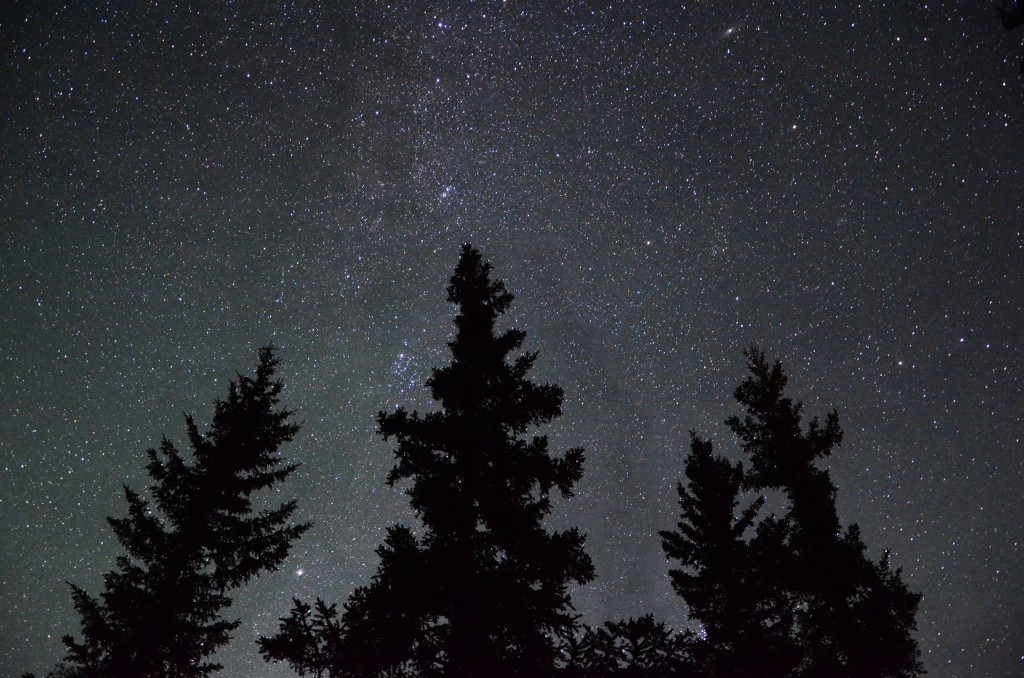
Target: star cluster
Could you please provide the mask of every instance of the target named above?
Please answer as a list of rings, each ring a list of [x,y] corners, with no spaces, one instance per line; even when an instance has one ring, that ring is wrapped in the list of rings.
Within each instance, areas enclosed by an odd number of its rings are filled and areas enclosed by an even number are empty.
[[[686,621],[654,533],[676,521],[675,490],[691,428],[713,439],[718,451],[738,453],[721,422],[736,410],[730,394],[742,377],[741,349],[755,342],[782,359],[810,414],[837,407],[847,436],[831,464],[843,522],[858,522],[875,557],[887,546],[911,587],[925,594],[917,621],[924,663],[931,676],[1012,676],[1024,668],[1024,545],[1021,333],[1024,328],[1024,97],[1018,76],[1019,36],[1003,32],[988,3],[858,3],[318,2],[13,4],[0,11],[0,413],[0,674],[43,671],[61,655],[60,635],[78,630],[65,579],[97,592],[119,549],[103,517],[123,514],[121,483],[144,487],[144,451],[165,435],[183,441],[182,410],[205,418],[235,372],[253,366],[259,344],[279,345],[286,399],[306,425],[286,454],[304,465],[281,493],[300,497],[300,515],[317,523],[282,568],[238,593],[233,611],[246,621],[222,658],[225,678],[291,675],[260,660],[250,637],[273,631],[294,596],[340,601],[371,575],[386,524],[411,518],[401,491],[384,486],[390,448],[374,435],[374,413],[394,406],[431,407],[423,382],[445,359],[452,314],[443,291],[463,241],[478,245],[517,298],[510,319],[539,353],[537,376],[565,388],[564,416],[550,431],[558,445],[587,447],[586,475],[555,519],[584,528],[599,579],[573,596],[585,622],[652,612],[678,627]]]

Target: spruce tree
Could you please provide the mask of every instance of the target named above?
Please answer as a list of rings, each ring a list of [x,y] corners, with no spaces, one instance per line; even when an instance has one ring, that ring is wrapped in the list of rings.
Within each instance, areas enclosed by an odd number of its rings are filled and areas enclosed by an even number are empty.
[[[826,415],[824,422],[814,416],[804,430],[801,403],[783,395],[788,380],[779,361],[769,365],[762,352],[753,347],[745,352],[750,373],[734,394],[745,410],[744,417],[731,416],[726,423],[738,437],[751,465],[744,482],[751,491],[779,490],[788,498],[786,553],[791,565],[782,572],[781,582],[795,600],[795,636],[802,655],[798,674],[803,677],[876,676],[887,678],[910,678],[923,672],[915,636],[915,615],[921,595],[911,592],[902,580],[900,570],[891,570],[886,553],[878,563],[869,560],[857,524],[842,528],[835,506],[836,490],[828,471],[815,463],[831,454],[844,438],[835,410]]]
[[[340,641],[341,631],[336,605],[328,605],[320,599],[316,601],[315,610],[309,605],[296,598],[289,616],[280,619],[280,632],[272,638],[261,638],[259,642],[261,653],[267,661],[291,661],[291,668],[300,676],[310,675],[314,678],[322,678],[330,674],[332,659],[337,653],[337,645]]]
[[[689,618],[701,625],[702,633],[690,646],[698,674],[711,677],[788,677],[795,667],[796,653],[789,638],[790,620],[787,597],[773,577],[784,536],[784,525],[774,518],[764,520],[754,529],[756,518],[764,503],[762,496],[740,509],[744,475],[743,465],[713,454],[712,444],[691,432],[691,450],[685,462],[686,485],[679,483],[677,488],[682,514],[676,531],[659,531],[666,558],[678,561],[680,566],[669,571],[673,589],[687,602]]]
[[[908,590],[899,571],[890,569],[887,552],[877,564],[867,558],[857,525],[842,528],[836,509],[836,489],[827,470],[816,465],[843,441],[836,411],[803,425],[802,404],[784,396],[787,378],[778,362],[771,366],[758,349],[746,350],[749,374],[734,394],[746,413],[726,420],[749,459],[749,468],[712,455],[710,443],[694,436],[686,465],[687,485],[678,487],[683,515],[676,532],[661,532],[666,555],[682,565],[671,572],[674,587],[687,604],[692,617],[703,625],[706,638],[693,646],[694,657],[702,671],[710,676],[772,675],[808,678],[873,676],[907,678],[923,673],[914,636],[916,609],[921,596]],[[757,497],[744,510],[738,510],[745,492],[758,494],[769,490],[780,491],[788,502],[784,515],[758,518],[763,500]]]
[[[191,416],[185,416],[192,459],[187,459],[166,437],[158,450],[147,450],[150,499],[125,486],[128,516],[108,519],[125,553],[117,558],[115,569],[105,575],[103,592],[97,597],[72,584],[74,605],[81,618],[81,640],[64,636],[68,653],[51,675],[81,678],[190,678],[210,675],[222,667],[208,657],[229,641],[240,620],[225,619],[223,612],[231,603],[228,593],[262,572],[277,570],[294,543],[311,525],[289,523],[297,505],[294,500],[266,510],[254,508],[253,500],[288,477],[298,465],[286,463],[279,450],[300,429],[290,410],[279,407],[282,384],[273,378],[278,362],[271,347],[261,349],[255,377],[240,375],[230,383],[226,400],[216,400],[211,428],[203,435]]]
[[[447,290],[448,300],[457,306],[451,364],[434,370],[426,384],[440,407],[424,414],[399,409],[378,414],[378,429],[384,440],[395,440],[395,464],[386,482],[406,485],[411,505],[423,526],[418,535],[402,525],[391,528],[374,581],[356,591],[345,605],[340,651],[330,675],[443,675],[464,677],[545,676],[555,670],[556,640],[576,625],[567,586],[589,582],[595,576],[579,530],[549,531],[542,522],[550,512],[552,490],[568,496],[582,472],[583,450],[573,448],[560,457],[549,454],[547,436],[527,433],[531,428],[548,423],[561,414],[562,389],[527,379],[537,354],[518,352],[526,335],[518,329],[498,330],[497,325],[514,300],[501,281],[491,281],[491,267],[477,250],[466,244]]]

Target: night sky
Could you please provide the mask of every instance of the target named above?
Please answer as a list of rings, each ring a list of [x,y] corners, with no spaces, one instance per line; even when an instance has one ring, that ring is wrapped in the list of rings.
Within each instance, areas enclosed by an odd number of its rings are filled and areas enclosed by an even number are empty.
[[[680,629],[686,609],[671,591],[656,532],[677,521],[675,487],[693,428],[735,459],[739,450],[721,422],[738,409],[730,394],[744,376],[742,349],[754,342],[782,361],[810,414],[837,408],[847,436],[830,464],[843,523],[859,522],[873,558],[887,546],[910,586],[924,595],[918,619],[923,660],[930,676],[1016,676],[1024,672],[1024,357],[1024,89],[1019,71],[1024,31],[1004,32],[991,2],[549,2],[313,2],[89,3],[4,2],[0,20],[0,675],[47,670],[63,653],[59,637],[79,629],[65,579],[96,593],[120,550],[104,517],[125,513],[121,484],[145,487],[145,451],[165,435],[184,444],[183,411],[205,423],[236,370],[252,370],[260,344],[278,345],[286,400],[306,425],[285,454],[304,464],[273,499],[300,498],[299,517],[317,522],[280,570],[239,591],[231,612],[245,621],[222,657],[225,678],[293,675],[260,659],[252,639],[273,630],[294,596],[340,601],[371,576],[386,524],[409,517],[404,494],[384,485],[391,449],[373,433],[378,409],[431,406],[423,384],[432,366],[446,363],[453,312],[443,293],[463,241],[478,245],[516,297],[508,322],[527,331],[526,348],[540,351],[534,378],[563,386],[565,415],[550,428],[554,444],[587,447],[588,461],[575,498],[557,503],[555,523],[583,527],[599,579],[574,593],[575,605],[588,623],[651,612]]]

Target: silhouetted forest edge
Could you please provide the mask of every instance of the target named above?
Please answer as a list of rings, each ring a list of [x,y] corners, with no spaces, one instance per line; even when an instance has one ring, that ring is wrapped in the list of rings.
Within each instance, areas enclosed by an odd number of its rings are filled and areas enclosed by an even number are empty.
[[[911,677],[924,673],[915,636],[919,594],[909,590],[886,551],[878,562],[868,558],[857,524],[843,526],[836,511],[836,487],[819,461],[833,453],[844,438],[836,411],[804,421],[803,405],[786,394],[787,374],[755,346],[744,351],[746,375],[734,392],[739,412],[725,421],[744,454],[740,463],[715,453],[711,442],[693,431],[678,485],[679,522],[658,532],[672,586],[690,621],[689,630],[675,631],[650,615],[585,626],[570,602],[570,587],[586,585],[596,577],[583,534],[576,528],[558,531],[544,525],[556,498],[569,497],[584,471],[584,449],[551,452],[547,436],[535,431],[562,415],[563,389],[528,378],[538,353],[523,351],[525,332],[496,327],[514,300],[477,249],[465,244],[446,291],[457,310],[449,364],[435,368],[426,383],[436,406],[426,413],[399,408],[377,414],[377,433],[393,446],[394,464],[385,482],[404,488],[419,525],[389,525],[374,576],[340,603],[294,600],[274,635],[255,639],[265,661],[286,663],[297,675],[321,678],[432,676],[499,677]],[[296,500],[259,510],[255,506],[298,468],[280,451],[301,429],[293,412],[282,406],[274,347],[262,348],[253,376],[239,374],[215,405],[211,427],[204,432],[186,415],[187,452],[166,438],[147,454],[150,484],[144,494],[124,486],[127,514],[107,519],[123,551],[96,596],[70,583],[73,604],[81,619],[78,635],[64,636],[65,656],[47,675],[53,678],[118,677],[203,677],[222,669],[212,656],[236,637],[241,621],[228,615],[233,591],[261,573],[277,571],[311,524],[296,521]],[[765,509],[768,491],[786,499],[780,514]]]

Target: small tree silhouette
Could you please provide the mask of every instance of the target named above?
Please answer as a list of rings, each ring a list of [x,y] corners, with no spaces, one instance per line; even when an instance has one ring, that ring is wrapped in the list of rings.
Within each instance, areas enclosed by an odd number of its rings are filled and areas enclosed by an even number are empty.
[[[645,678],[688,677],[693,675],[690,651],[692,640],[692,632],[676,633],[661,622],[657,622],[651,613],[643,616],[616,622],[608,621],[596,628],[584,627],[582,632],[568,637],[562,646],[563,668],[560,674],[568,678]]]
[[[341,637],[341,631],[336,605],[328,605],[318,598],[313,612],[311,606],[293,598],[293,607],[288,617],[280,618],[280,633],[272,638],[263,638],[259,641],[261,653],[267,661],[290,661],[292,669],[300,676],[310,675],[316,678],[324,678]]]
[[[688,484],[679,483],[678,489],[682,515],[676,531],[659,531],[666,557],[678,561],[680,566],[669,571],[673,589],[686,601],[690,618],[703,627],[702,641],[694,640],[690,647],[699,675],[742,677],[791,676],[799,656],[789,637],[792,616],[789,597],[777,581],[779,558],[785,556],[784,543],[787,525],[771,517],[761,522],[752,538],[748,538],[765,498],[759,497],[742,510],[739,506],[744,479],[743,466],[713,454],[711,442],[701,439],[691,432],[691,451],[684,464]]]

